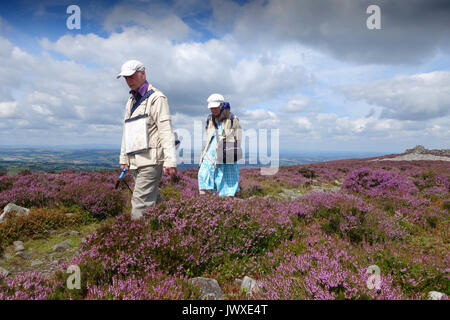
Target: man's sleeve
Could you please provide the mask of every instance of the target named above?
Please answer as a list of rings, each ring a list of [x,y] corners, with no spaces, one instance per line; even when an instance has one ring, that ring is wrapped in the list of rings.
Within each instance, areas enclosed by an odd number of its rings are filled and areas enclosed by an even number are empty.
[[[127,164],[128,166],[130,165],[130,161],[128,156],[126,155],[125,148],[125,124],[123,124],[122,135],[122,139],[120,157],[119,164]],[[125,120],[125,115],[124,118]]]
[[[159,139],[160,139],[164,154],[164,160],[163,167],[176,167],[175,137],[174,136],[171,124],[171,117],[168,102],[166,96],[159,96],[155,101],[152,106],[152,110],[154,113],[154,118],[158,131]]]

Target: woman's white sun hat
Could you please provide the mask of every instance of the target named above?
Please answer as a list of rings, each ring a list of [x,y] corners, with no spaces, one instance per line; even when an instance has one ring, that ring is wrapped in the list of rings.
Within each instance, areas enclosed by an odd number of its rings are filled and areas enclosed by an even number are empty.
[[[221,95],[216,93],[211,95],[210,95],[207,100],[208,104],[208,108],[214,108],[219,107],[224,101],[224,97]]]

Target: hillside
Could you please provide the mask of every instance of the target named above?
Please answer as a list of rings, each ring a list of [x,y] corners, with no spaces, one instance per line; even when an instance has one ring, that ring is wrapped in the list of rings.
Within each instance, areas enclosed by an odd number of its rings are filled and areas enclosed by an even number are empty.
[[[448,273],[449,259],[450,167],[447,161],[375,161],[383,158],[367,158],[331,161],[282,167],[273,177],[260,175],[259,169],[243,169],[240,173],[241,190],[235,198],[201,197],[197,195],[197,169],[183,170],[174,178],[164,177],[160,187],[166,202],[147,210],[145,221],[133,222],[129,219],[131,193],[123,183],[118,191],[113,188],[119,173],[115,170],[88,172],[63,171],[56,173],[25,171],[17,175],[4,174],[0,179],[0,209],[11,203],[31,209],[27,216],[16,216],[12,212],[0,225],[0,243],[3,256],[0,260],[0,272],[8,276],[0,276],[0,299],[198,299],[219,297],[230,299],[426,299],[432,290],[450,295]],[[68,265],[77,265],[81,271],[81,289],[69,289],[66,284]],[[207,293],[201,285],[202,278],[215,279],[222,293]],[[133,188],[132,177],[128,174],[125,180]],[[379,276],[368,273],[368,269],[379,270]]]

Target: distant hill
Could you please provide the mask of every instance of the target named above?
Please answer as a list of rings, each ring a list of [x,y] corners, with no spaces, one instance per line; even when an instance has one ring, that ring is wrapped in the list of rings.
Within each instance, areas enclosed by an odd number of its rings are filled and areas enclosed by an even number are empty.
[[[28,148],[24,147],[16,148],[0,148],[0,172],[7,172],[11,174],[17,173],[25,169],[32,171],[57,171],[69,169],[83,171],[92,171],[118,169],[119,149],[92,149],[92,148],[86,149],[60,149],[55,147],[37,148]],[[367,152],[306,151],[299,153],[289,153],[281,154],[278,160],[278,166],[283,166],[299,164],[312,163],[335,160],[380,156],[384,153]],[[251,157],[247,152],[245,164],[240,164],[240,168],[248,168],[269,166],[270,162],[261,162],[254,153]],[[198,168],[199,152],[192,152],[191,163],[181,163],[178,167],[181,169]],[[277,165],[275,161],[271,165]]]

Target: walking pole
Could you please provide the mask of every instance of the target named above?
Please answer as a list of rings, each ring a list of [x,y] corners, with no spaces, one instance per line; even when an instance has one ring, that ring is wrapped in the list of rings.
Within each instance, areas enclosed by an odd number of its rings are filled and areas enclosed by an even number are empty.
[[[132,194],[133,192],[129,186],[123,178],[125,173],[127,170],[128,169],[124,168],[120,175],[118,180],[117,180],[115,185],[115,189],[117,189],[121,181],[123,181],[128,188],[131,192]]]

